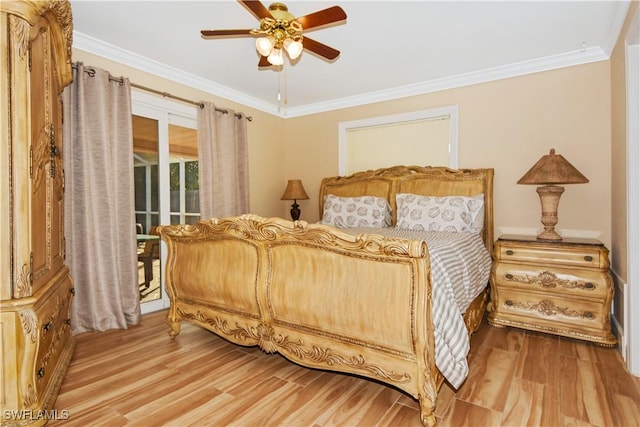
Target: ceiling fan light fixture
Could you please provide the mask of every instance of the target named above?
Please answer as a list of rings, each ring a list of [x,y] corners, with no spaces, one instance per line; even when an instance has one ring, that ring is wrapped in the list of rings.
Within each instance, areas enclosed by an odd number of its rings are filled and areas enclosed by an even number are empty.
[[[270,55],[275,44],[275,39],[271,36],[267,36],[265,37],[261,37],[256,40],[256,48],[262,56],[268,56]]]
[[[283,64],[284,63],[284,59],[282,49],[276,48],[271,51],[271,52],[267,58],[267,59],[270,64],[278,66]]]
[[[271,4],[267,9],[260,0],[238,0],[253,16],[259,20],[259,28],[249,29],[209,30],[201,30],[201,36],[206,39],[219,38],[252,36],[256,37],[255,44],[256,50],[260,56],[258,63],[259,68],[271,65],[279,66],[284,64],[286,55],[292,61],[299,58],[303,50],[308,50],[329,61],[335,60],[341,52],[310,38],[303,37],[303,32],[310,29],[317,29],[331,24],[345,22],[348,16],[340,6],[333,6],[297,18],[289,12],[285,4],[277,2]]]
[[[303,44],[299,41],[295,41],[291,38],[287,38],[283,43],[283,45],[287,53],[291,60],[294,60],[299,57],[303,50]]]

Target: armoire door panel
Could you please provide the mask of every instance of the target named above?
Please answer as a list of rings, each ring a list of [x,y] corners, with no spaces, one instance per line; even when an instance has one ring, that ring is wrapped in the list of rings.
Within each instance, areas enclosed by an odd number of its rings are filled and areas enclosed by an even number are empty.
[[[44,27],[35,26],[32,31],[30,55],[31,127],[32,132],[31,151],[31,185],[32,195],[31,199],[32,279],[32,293],[36,292],[49,281],[62,266],[63,261],[62,208],[63,192],[60,127],[58,121],[59,117],[54,110],[54,101],[58,94],[56,79],[53,73],[54,65],[49,30]]]

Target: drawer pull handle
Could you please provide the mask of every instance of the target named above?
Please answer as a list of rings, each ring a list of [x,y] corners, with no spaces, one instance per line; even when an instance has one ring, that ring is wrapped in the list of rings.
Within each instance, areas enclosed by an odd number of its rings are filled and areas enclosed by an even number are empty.
[[[71,325],[71,319],[69,318],[68,319],[67,318],[65,322],[67,325]]]
[[[593,257],[588,255],[586,256],[584,256],[584,260],[588,262],[589,262],[593,261]]]
[[[75,288],[71,287],[73,288],[70,288],[69,292],[73,295],[75,295]]]
[[[512,255],[514,254],[513,250],[507,250],[506,253],[508,255]]]
[[[506,279],[512,280],[514,277],[513,275],[508,273],[508,274],[505,275]]]
[[[45,369],[41,367],[37,372],[37,374],[38,378],[42,378],[45,374]]]
[[[595,289],[595,285],[593,283],[589,282],[585,283],[585,288],[588,289]]]
[[[594,317],[593,313],[592,313],[588,311],[584,313],[584,317],[588,319],[590,319],[594,318]]]
[[[50,320],[49,322],[48,322],[43,326],[43,330],[46,332],[47,332],[51,329],[52,323]]]
[[[506,306],[511,306],[513,305],[513,301],[509,300],[506,300],[505,303]]]

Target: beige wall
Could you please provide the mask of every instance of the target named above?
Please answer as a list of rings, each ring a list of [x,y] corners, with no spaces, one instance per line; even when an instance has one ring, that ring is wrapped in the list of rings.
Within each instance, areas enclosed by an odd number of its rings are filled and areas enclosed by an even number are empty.
[[[516,181],[543,155],[554,147],[591,181],[587,184],[567,186],[560,202],[558,228],[571,234],[592,234],[609,245],[611,240],[610,69],[607,61],[571,67],[397,100],[289,119],[285,123],[286,176],[301,178],[311,199],[300,203],[304,220],[313,221],[319,219],[318,200],[319,183],[323,176],[336,175],[338,170],[338,122],[453,105],[459,105],[459,164],[460,168],[491,167],[495,169],[495,222],[497,236],[505,230],[518,229],[534,232],[541,227],[539,199],[534,186],[517,185]]]
[[[125,75],[133,82],[165,91],[188,99],[212,101],[218,105],[242,111],[255,118],[249,123],[251,208],[254,213],[265,216],[288,216],[289,203],[279,200],[288,179],[301,178],[311,200],[300,201],[303,220],[318,221],[318,192],[321,178],[338,174],[338,122],[454,105],[459,106],[459,167],[491,167],[495,169],[495,214],[496,234],[514,229],[534,232],[541,227],[539,199],[533,186],[516,185],[516,181],[543,155],[553,147],[591,180],[588,184],[567,186],[560,203],[558,228],[571,234],[591,233],[609,245],[611,241],[611,162],[610,69],[608,61],[540,73],[423,95],[295,118],[282,119],[75,49],[74,60],[106,69],[114,75]]]
[[[127,66],[80,50],[74,49],[72,57],[74,62],[79,61],[88,66],[95,66],[106,70],[115,76],[124,76],[129,78],[131,82],[195,101],[209,101],[222,108],[229,108],[253,117],[252,121],[247,124],[248,130],[250,175],[250,205],[252,212],[264,216],[281,216],[283,203],[279,199],[284,189],[285,184],[282,124],[283,119],[175,82],[149,74]]]

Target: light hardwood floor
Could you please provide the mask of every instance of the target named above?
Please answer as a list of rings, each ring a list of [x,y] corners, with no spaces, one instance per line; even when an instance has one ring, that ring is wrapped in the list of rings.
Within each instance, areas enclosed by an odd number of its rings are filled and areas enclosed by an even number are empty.
[[[77,350],[55,406],[58,411],[69,410],[68,421],[51,421],[48,426],[333,426],[420,426],[418,403],[409,396],[391,387],[359,377],[303,368],[277,355],[267,355],[255,347],[243,347],[232,344],[209,332],[184,322],[181,334],[173,340],[169,338],[163,311],[144,316],[140,325],[129,329],[79,335]],[[640,426],[640,380],[627,373],[618,351],[588,343],[509,328],[497,329],[485,324],[472,339],[469,378],[457,392],[444,385],[439,395],[436,413],[439,426],[580,426],[625,427]]]

